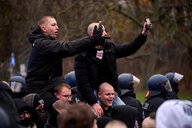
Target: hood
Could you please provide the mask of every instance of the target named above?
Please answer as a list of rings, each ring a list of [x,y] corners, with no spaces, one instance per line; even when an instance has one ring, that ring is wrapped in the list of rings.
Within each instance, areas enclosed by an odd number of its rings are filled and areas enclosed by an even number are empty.
[[[23,111],[23,110],[27,110],[33,112],[36,110],[31,106],[29,105],[21,99],[15,98],[14,101],[17,108],[19,112],[19,113]]]
[[[31,93],[27,95],[22,98],[27,104],[33,106],[34,104],[34,99],[36,95],[39,95],[35,93]]]
[[[38,26],[37,26],[34,31],[30,34],[29,34],[28,38],[31,44],[33,44],[35,40],[41,37],[44,37],[45,36],[42,31],[40,27]]]
[[[119,120],[120,120],[126,124],[127,126],[127,128],[134,128],[136,118],[138,111],[138,109],[134,107],[132,107],[128,105],[118,105],[120,106],[115,106],[112,108],[111,115],[112,119]]]

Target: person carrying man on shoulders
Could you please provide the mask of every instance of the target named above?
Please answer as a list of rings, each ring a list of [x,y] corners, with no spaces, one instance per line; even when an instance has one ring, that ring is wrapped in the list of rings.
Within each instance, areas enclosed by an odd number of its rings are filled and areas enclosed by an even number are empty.
[[[120,88],[118,84],[118,79],[116,61],[117,58],[125,57],[133,54],[134,53],[145,43],[147,36],[149,30],[147,28],[147,24],[145,21],[144,26],[142,31],[131,43],[127,44],[116,45],[112,42],[108,40],[107,33],[104,26],[100,23],[94,22],[89,25],[87,31],[89,36],[92,37],[94,32],[94,27],[95,25],[101,28],[102,26],[103,31],[102,35],[105,39],[104,43],[99,41],[97,46],[93,48],[91,48],[87,51],[77,55],[75,59],[75,73],[77,81],[77,85],[78,95],[79,99],[88,103],[92,106],[98,115],[102,116],[103,114],[103,110],[97,102],[97,98],[94,92],[103,81],[106,81],[112,85],[115,91],[116,92],[121,96]],[[121,105],[123,104],[119,104],[117,105]]]
[[[98,41],[102,43],[102,27],[98,29],[95,27],[92,37],[83,37],[83,38],[71,41],[62,41],[56,40],[56,38],[58,34],[59,28],[57,24],[57,22],[55,18],[51,16],[44,16],[38,21],[38,25],[34,31],[30,34],[28,38],[31,44],[32,44],[32,48],[28,64],[28,68],[26,80],[27,88],[28,93],[35,93],[42,94],[48,90],[50,86],[46,86],[52,83],[56,77],[61,77],[62,75],[62,59],[82,52],[87,50],[92,47],[95,47]]]

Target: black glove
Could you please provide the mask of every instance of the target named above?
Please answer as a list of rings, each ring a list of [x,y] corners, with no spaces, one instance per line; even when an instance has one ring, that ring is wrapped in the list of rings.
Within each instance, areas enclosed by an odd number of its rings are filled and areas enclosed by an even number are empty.
[[[92,39],[92,43],[93,41],[95,45],[99,45],[104,44],[105,40],[102,36],[103,30],[102,26],[100,23],[99,28],[98,30],[96,24],[93,31]]]

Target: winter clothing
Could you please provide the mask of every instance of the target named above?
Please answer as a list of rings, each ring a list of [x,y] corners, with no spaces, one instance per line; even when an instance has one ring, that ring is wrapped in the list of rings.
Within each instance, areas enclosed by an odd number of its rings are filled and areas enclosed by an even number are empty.
[[[105,126],[106,126],[108,122],[112,120],[111,117],[106,117],[104,116],[97,119],[97,124],[98,128],[105,128]]]
[[[142,114],[142,106],[139,100],[136,99],[136,96],[133,90],[132,91],[128,90],[125,90],[128,92],[126,92],[123,94],[122,94],[121,98],[123,102],[127,105],[129,105],[133,107],[135,107],[139,110],[138,111],[136,119],[138,123],[139,127],[140,128],[142,127],[142,123],[143,119]]]
[[[40,95],[43,100],[44,100],[45,108],[46,111],[51,112],[52,108],[52,104],[59,99],[53,94],[53,88],[57,86],[58,85],[65,83],[66,83],[65,79],[61,77],[57,77],[52,79],[52,84],[51,82],[48,86],[47,84],[47,88],[49,88],[46,92],[41,95]]]
[[[13,92],[12,91],[9,84],[7,84],[4,82],[0,82],[0,86],[10,95],[12,95]]]
[[[1,87],[0,85],[0,108],[4,110],[1,111],[7,112],[6,113],[9,119],[9,124],[10,122],[11,127],[18,127],[18,124],[20,120],[19,115],[19,113],[15,104],[12,98],[7,92],[2,85]],[[1,117],[0,119],[3,121],[2,119],[3,117],[2,118],[3,114],[2,116],[0,113]],[[0,127],[2,126],[3,128],[3,124],[0,123],[1,124]],[[6,84],[5,87],[7,86]]]
[[[17,98],[15,99],[14,100],[14,101],[18,111],[19,111],[19,112],[21,116],[22,112],[27,111],[30,113],[30,118],[27,118],[27,124],[24,125],[24,121],[22,120],[20,120],[20,125],[27,127],[37,128],[35,127],[37,127],[35,123],[34,123],[37,117],[37,112],[36,112],[34,107],[29,105],[21,99]]]
[[[156,116],[156,128],[192,128],[192,102],[187,100],[169,100],[165,102],[158,108]]]
[[[24,101],[22,99],[16,98],[15,97],[14,101],[18,111],[20,112],[18,113],[24,112],[22,111],[27,110],[33,114],[33,113],[37,113],[35,111],[35,108],[33,106],[29,105]]]
[[[142,107],[143,109],[143,119],[147,117],[148,117],[151,112],[156,112],[160,105],[165,101],[167,100],[159,95],[156,96],[154,96],[147,99],[144,103]]]
[[[107,82],[111,84],[116,92],[120,95],[120,87],[119,89],[117,78],[118,78],[116,66],[116,58],[120,58],[123,57],[128,56],[134,53],[144,44],[146,40],[146,36],[143,36],[141,33],[136,39],[129,44],[115,45],[115,44],[111,42],[106,40],[106,41],[103,45],[104,49],[103,50],[103,57],[102,59],[96,58],[97,49],[94,48],[89,50],[88,52],[84,52],[76,56],[75,61],[75,72],[77,81],[78,91],[78,95],[81,101],[83,99],[91,105],[92,105],[97,102],[98,99],[96,97],[93,92],[102,82]]]
[[[12,128],[13,127],[9,116],[5,110],[0,107],[0,119],[1,117],[0,124],[0,128]]]
[[[22,98],[27,104],[34,107],[35,108],[39,106],[40,104],[44,104],[44,100],[36,93],[31,93],[27,95]],[[44,108],[41,108],[41,110],[36,110],[38,118],[37,116],[37,120],[36,118],[35,123],[37,126],[37,128],[42,128],[44,125],[47,119],[46,115],[45,114]]]
[[[179,99],[179,97],[178,97],[176,92],[172,91],[173,92],[168,92],[167,95],[167,99]]]
[[[36,93],[31,93],[27,95],[22,98],[27,104],[33,106],[35,108],[39,106],[40,104],[44,104],[44,102],[42,98]]]
[[[138,110],[137,112],[137,108],[129,106],[130,105],[121,105],[117,106],[108,107],[110,108],[107,110],[102,109],[104,110],[104,116],[102,117],[107,117],[107,121],[108,120],[110,119],[123,121],[127,126],[129,128],[134,128],[136,117]],[[101,120],[103,122],[98,122],[100,123],[104,122]]]
[[[52,110],[52,106],[53,108],[52,104],[59,99],[54,95],[52,91],[48,91],[41,95],[42,99],[43,98],[45,106],[44,104],[44,106],[46,111],[50,113]]]
[[[86,50],[90,47],[96,45],[94,38],[86,37],[76,40],[70,42],[58,41],[54,38],[49,37],[44,34],[43,33],[39,26],[29,35],[29,40],[32,45],[32,49],[28,64],[28,74],[26,78],[27,88],[27,90],[30,94],[31,92],[41,94],[47,91],[48,90],[47,85],[51,83],[53,78],[57,77],[62,76],[62,58],[68,57],[76,54]]]

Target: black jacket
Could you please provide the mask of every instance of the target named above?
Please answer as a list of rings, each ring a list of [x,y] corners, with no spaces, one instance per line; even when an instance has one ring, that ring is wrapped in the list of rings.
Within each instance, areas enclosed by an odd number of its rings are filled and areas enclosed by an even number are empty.
[[[142,114],[142,106],[139,100],[136,99],[136,95],[135,95],[134,91],[130,90],[132,91],[125,90],[128,92],[126,92],[123,94],[122,94],[121,98],[123,102],[127,105],[129,105],[133,107],[136,107],[138,110],[136,119],[138,123],[139,127],[140,128],[142,128],[143,117]]]
[[[19,114],[18,110],[14,102],[14,101],[11,96],[7,93],[7,89],[3,87],[0,83],[0,121],[1,119],[0,123],[0,127],[4,127],[2,126],[7,125],[5,126],[9,125],[11,127],[15,128],[19,127],[18,125],[20,121]],[[5,113],[7,114],[2,114],[2,110]],[[3,121],[6,120],[6,122],[2,123],[2,121]],[[6,87],[8,85],[4,86]],[[4,120],[2,119],[3,117],[4,119]],[[10,124],[7,124],[8,123]]]
[[[136,117],[137,112],[138,112],[136,108],[134,107],[132,107],[128,105],[120,105],[118,106],[113,106],[108,109],[109,110],[104,110],[104,116],[98,118],[97,121],[98,128],[104,128],[107,123],[112,120],[119,120],[125,123],[128,128],[134,128]]]
[[[124,122],[127,126],[127,128],[134,128],[135,124],[136,116],[138,112],[137,108],[129,106],[130,105],[120,105],[118,106],[114,106],[112,109],[111,115],[112,119],[116,120],[120,120]]]
[[[172,91],[171,92],[167,92],[167,99],[179,99],[179,97],[178,97],[176,92]]]
[[[75,71],[77,82],[78,92],[81,100],[83,99],[91,105],[92,105],[97,102],[97,99],[93,92],[94,90],[98,88],[99,84],[103,82],[108,82],[113,86],[115,91],[120,95],[120,87],[119,89],[117,78],[118,78],[116,66],[116,58],[119,58],[128,56],[134,53],[144,44],[146,40],[146,36],[143,36],[141,33],[138,37],[129,44],[115,45],[114,43],[107,41],[103,44],[104,46],[104,53],[103,58],[104,59],[100,60],[96,57],[96,49],[91,49],[87,52],[82,53],[76,56],[75,61]]]
[[[76,40],[69,42],[59,41],[53,38],[44,35],[39,26],[29,35],[29,40],[32,45],[32,48],[28,64],[28,73],[26,79],[27,87],[27,91],[30,92],[37,93],[41,94],[47,90],[46,85],[49,84],[50,80],[56,77],[61,76],[62,76],[62,58],[68,57],[84,51],[88,49],[90,46],[94,46],[95,45],[93,41],[90,37],[86,37]]]
[[[142,107],[143,111],[143,119],[144,119],[149,116],[150,113],[155,112],[156,112],[160,105],[165,101],[166,101],[166,99],[158,95],[159,96],[154,96],[147,99],[144,103]]]

